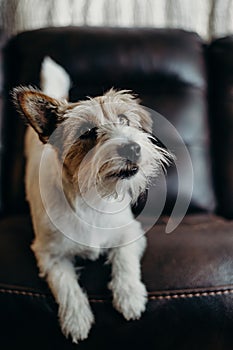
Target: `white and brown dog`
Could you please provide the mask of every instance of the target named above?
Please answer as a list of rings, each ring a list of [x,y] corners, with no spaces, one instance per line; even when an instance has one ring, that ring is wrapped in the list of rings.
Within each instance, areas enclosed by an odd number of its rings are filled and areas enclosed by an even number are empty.
[[[31,87],[16,87],[13,93],[15,104],[29,125],[26,135],[26,193],[30,206],[35,235],[35,239],[32,245],[40,271],[40,275],[46,278],[50,288],[59,306],[59,317],[62,330],[66,336],[70,335],[75,343],[86,338],[94,321],[87,296],[78,284],[76,270],[73,262],[75,255],[95,261],[101,254],[106,253],[112,266],[112,277],[109,286],[113,295],[113,305],[127,320],[140,318],[147,301],[147,294],[145,286],[141,281],[140,261],[146,245],[144,233],[139,222],[134,219],[130,206],[146,188],[151,177],[156,176],[164,165],[168,164],[171,158],[169,152],[152,142],[152,121],[149,115],[129,91],[119,91],[111,90],[102,96],[72,103],[68,103],[66,99],[71,81],[64,69],[47,57],[42,64],[41,77],[42,92]]]

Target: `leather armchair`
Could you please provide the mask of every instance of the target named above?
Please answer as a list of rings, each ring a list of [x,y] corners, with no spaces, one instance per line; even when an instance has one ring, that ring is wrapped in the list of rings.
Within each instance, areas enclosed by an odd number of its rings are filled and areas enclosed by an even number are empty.
[[[205,43],[194,33],[172,29],[81,28],[48,28],[22,33],[5,43],[2,68],[3,81],[1,101],[3,105],[0,118],[1,138],[0,160],[1,170],[0,202],[1,206],[0,235],[0,324],[2,349],[14,349],[19,346],[25,349],[117,349],[176,349],[231,350],[233,345],[233,222],[233,152],[233,109],[232,105],[233,73],[233,37],[219,39],[209,44]],[[45,282],[39,278],[35,260],[30,250],[33,234],[28,207],[25,201],[23,178],[24,173],[23,139],[25,127],[15,111],[8,93],[18,84],[39,86],[40,63],[47,54],[68,70],[73,82],[70,94],[70,101],[100,94],[113,86],[117,88],[131,89],[139,95],[143,104],[161,113],[177,128],[189,151],[192,161],[194,173],[194,184],[191,202],[185,218],[172,234],[166,235],[165,229],[168,218],[177,196],[177,173],[174,167],[169,170],[167,183],[168,193],[163,215],[147,234],[148,246],[142,262],[142,276],[148,290],[149,300],[146,311],[140,320],[127,322],[111,305],[111,293],[106,289],[111,271],[102,258],[96,262],[78,261],[84,267],[80,281],[89,296],[96,321],[88,339],[75,346],[61,334],[57,318],[57,306]],[[184,182],[187,176],[184,171]]]

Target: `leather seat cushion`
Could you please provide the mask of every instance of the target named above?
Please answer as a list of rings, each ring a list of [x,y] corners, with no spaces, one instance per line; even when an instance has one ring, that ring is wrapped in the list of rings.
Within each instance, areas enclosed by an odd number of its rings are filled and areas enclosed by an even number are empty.
[[[221,349],[230,349],[233,339],[232,313],[233,293],[232,261],[233,249],[232,223],[208,215],[198,216],[188,216],[172,235],[165,234],[166,216],[148,233],[148,247],[142,262],[142,274],[149,293],[149,301],[146,312],[139,321],[125,321],[121,315],[113,309],[110,295],[106,288],[110,275],[110,267],[104,264],[104,257],[95,262],[76,261],[79,265],[85,266],[81,275],[80,282],[87,292],[95,315],[96,322],[91,331],[89,339],[79,344],[80,349],[100,348],[117,350],[130,348],[139,349],[144,347],[169,349],[178,347],[183,350],[202,349],[209,350],[218,349],[217,344],[221,344]],[[24,344],[24,349],[75,349],[74,345],[61,334],[57,319],[57,307],[44,281],[39,278],[35,260],[29,247],[33,237],[30,218],[22,217],[8,217],[0,223],[0,293],[1,311],[0,315],[1,345],[4,349],[16,349],[18,344]]]
[[[142,269],[143,279],[150,294],[176,293],[176,291],[219,288],[228,288],[229,283],[233,283],[233,259],[233,238],[232,234],[233,224],[218,217],[210,215],[191,215],[186,217],[176,230],[170,234],[166,234],[165,230],[167,218],[163,217],[147,234],[148,246],[142,262]],[[0,278],[2,289],[5,285],[17,289],[44,294],[50,294],[46,283],[39,277],[34,256],[30,249],[33,236],[31,223],[29,216],[16,216],[3,219],[0,224]],[[106,287],[110,276],[110,267],[104,264],[105,257],[101,257],[98,261],[93,262],[77,259],[76,264],[85,267],[82,271],[80,281],[90,297],[109,298],[110,295]]]

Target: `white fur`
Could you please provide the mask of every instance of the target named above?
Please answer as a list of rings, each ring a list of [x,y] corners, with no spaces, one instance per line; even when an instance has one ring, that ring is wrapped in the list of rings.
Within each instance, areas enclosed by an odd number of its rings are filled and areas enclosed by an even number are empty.
[[[146,245],[140,223],[133,219],[129,206],[115,214],[109,220],[109,215],[97,212],[96,207],[101,212],[107,208],[110,202],[97,202],[94,209],[89,205],[88,200],[93,200],[93,192],[86,193],[87,202],[77,196],[74,201],[74,211],[78,214],[80,219],[72,214],[62,199],[63,191],[58,182],[59,174],[59,165],[55,151],[50,145],[41,143],[32,128],[28,128],[26,136],[26,154],[27,158],[26,175],[26,193],[30,205],[35,234],[35,238],[32,248],[36,256],[41,276],[46,277],[49,286],[59,306],[59,317],[62,330],[66,336],[71,336],[74,343],[86,338],[94,321],[93,315],[86,295],[79,285],[73,261],[75,255],[93,260],[97,259],[101,253],[108,252],[108,260],[112,265],[112,279],[109,286],[113,294],[113,304],[117,310],[121,312],[127,320],[140,318],[141,314],[145,309],[147,298],[146,287],[141,283],[140,260]],[[67,73],[50,59],[46,58],[42,66],[43,89],[47,94],[61,98],[67,96],[69,81]],[[43,192],[47,194],[46,198],[49,209],[59,224],[67,230],[67,234],[71,239],[67,238],[51,221],[44,207],[40,189],[41,184]],[[99,247],[95,247],[97,231],[102,229],[92,229],[84,222],[91,219],[97,227],[110,227],[105,233],[101,242],[98,237]],[[48,166],[43,169],[43,178],[39,180],[40,164],[42,153],[46,156]],[[89,245],[84,245],[73,242],[78,240],[79,235],[87,236],[89,240]],[[127,233],[127,239],[132,235],[132,243],[119,247],[111,248],[125,242]],[[117,227],[127,224],[125,231]],[[114,240],[110,233],[115,229]],[[128,200],[126,195],[122,203]]]
[[[41,276],[46,278],[52,292],[59,306],[59,317],[63,333],[67,336],[71,335],[73,341],[77,342],[86,338],[94,320],[86,295],[79,286],[72,261],[75,255],[93,260],[97,259],[101,253],[105,252],[105,249],[91,248],[96,245],[95,234],[99,233],[90,231],[78,220],[74,220],[69,210],[64,212],[64,208],[57,205],[60,201],[61,193],[55,190],[56,178],[56,158],[54,152],[50,146],[41,144],[33,130],[28,128],[26,138],[27,167],[26,171],[26,186],[27,198],[30,204],[32,218],[36,237],[32,246],[39,266]],[[113,305],[123,314],[126,319],[138,319],[144,310],[147,298],[146,290],[140,279],[140,261],[145,245],[145,239],[139,223],[133,220],[131,227],[132,239],[137,236],[141,238],[126,246],[109,249],[109,261],[112,265],[112,280],[109,286],[113,293]],[[46,191],[50,194],[51,206],[57,212],[57,216],[70,232],[70,237],[77,240],[77,235],[88,234],[90,238],[90,246],[80,245],[67,238],[53,226],[44,208],[41,197],[39,182],[39,163],[44,147],[51,148],[48,153],[53,166],[48,168],[44,174],[47,179]],[[118,228],[120,222],[124,220],[128,221],[128,217],[133,215],[127,209],[124,215],[120,214],[112,217],[111,226],[115,224]],[[80,209],[79,214],[83,219],[96,216],[96,212],[88,206]],[[109,224],[109,216],[101,215],[94,219],[97,226]],[[100,233],[97,237],[98,244],[102,243],[106,246],[111,244],[107,240],[108,234],[103,236],[104,242],[99,241]],[[124,238],[120,229],[119,234],[114,234],[114,238],[120,237],[123,243]],[[130,232],[125,232],[126,239],[129,239]],[[113,246],[119,244],[119,240],[112,242]],[[77,197],[77,211],[79,206]]]
[[[68,96],[68,92],[71,84],[69,76],[66,71],[49,57],[45,57],[42,63],[41,75],[40,77],[41,83],[41,87],[44,93],[51,96],[51,97],[58,98],[67,98]]]

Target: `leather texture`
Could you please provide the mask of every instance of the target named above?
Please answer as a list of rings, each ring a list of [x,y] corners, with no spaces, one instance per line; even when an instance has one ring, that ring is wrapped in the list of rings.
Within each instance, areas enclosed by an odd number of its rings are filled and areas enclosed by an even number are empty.
[[[195,34],[179,30],[92,28],[61,28],[45,29],[24,33],[12,39],[5,49],[5,91],[6,95],[18,84],[39,86],[39,75],[41,62],[45,56],[49,55],[66,69],[70,75],[73,83],[70,93],[71,101],[102,94],[113,86],[118,89],[130,89],[140,96],[142,104],[164,115],[177,129],[184,141],[191,156],[194,175],[194,185],[190,211],[212,211],[215,206],[215,201],[212,183],[211,164],[209,154],[209,134],[206,97],[207,91],[206,70],[203,52],[203,44],[199,37]],[[11,123],[5,122],[5,147],[7,154],[4,163],[5,175],[5,182],[12,185],[4,187],[6,208],[17,212],[22,211],[24,192],[23,184],[24,164],[22,160],[24,127],[10,102],[6,102],[5,115]],[[167,185],[168,189],[167,202],[164,212],[169,212],[174,205],[178,190],[178,183],[176,167],[169,168]],[[180,163],[184,162],[179,155],[179,144],[175,143],[174,150]],[[183,172],[182,184],[189,183],[190,178],[188,173]],[[184,198],[188,197],[186,186],[180,190],[179,195]],[[156,136],[156,122],[153,130]]]
[[[2,349],[12,350],[22,346],[25,350],[114,349],[203,350],[232,350],[233,338],[233,258],[233,222],[209,213],[215,206],[213,179],[216,190],[218,213],[233,219],[232,204],[233,175],[232,170],[232,144],[231,85],[233,78],[232,59],[233,37],[225,38],[207,45],[196,34],[179,30],[99,28],[69,28],[50,28],[23,33],[11,39],[5,47],[3,70],[4,76],[3,97],[4,107],[0,121],[1,140],[0,166],[2,216],[0,223],[0,345]],[[32,226],[24,198],[24,172],[23,139],[25,127],[15,111],[9,97],[9,91],[18,84],[39,86],[40,62],[47,54],[65,67],[72,77],[73,85],[70,92],[71,100],[97,95],[111,87],[132,89],[139,94],[143,104],[161,113],[173,123],[185,141],[192,158],[195,179],[192,200],[188,215],[172,234],[164,233],[169,216],[162,216],[153,228],[147,233],[148,245],[142,261],[142,276],[149,294],[149,300],[146,311],[140,320],[127,322],[112,306],[110,293],[106,287],[110,276],[110,266],[106,265],[104,256],[96,262],[84,261],[77,258],[76,265],[83,268],[80,278],[81,285],[87,291],[96,320],[89,338],[76,346],[63,336],[58,325],[57,306],[44,280],[39,278],[35,259],[30,249],[33,238]],[[177,190],[177,176],[175,168],[170,168],[168,179],[168,197],[165,213],[169,213],[174,204]],[[142,209],[143,196],[137,208]],[[184,172],[184,183],[189,180]]]
[[[104,257],[95,262],[88,262],[77,260],[76,265],[84,267],[79,282],[87,292],[96,320],[88,340],[77,345],[82,349],[109,349],[130,348],[139,349],[143,347],[154,349],[231,349],[233,340],[232,325],[233,279],[232,275],[233,265],[233,246],[232,223],[211,215],[188,215],[183,223],[170,235],[165,233],[166,220],[165,216],[147,235],[148,246],[142,262],[142,275],[148,290],[149,298],[146,312],[139,321],[127,322],[112,306],[110,293],[106,287],[110,277],[110,267],[104,264]],[[1,312],[0,316],[1,340],[4,349],[13,349],[19,344],[23,344],[24,349],[74,349],[74,345],[60,334],[57,316],[57,307],[44,281],[39,278],[34,258],[29,248],[33,235],[29,217],[17,216],[3,219],[0,226],[1,233],[0,238],[0,294]],[[14,330],[14,337],[9,337],[9,330]]]
[[[215,179],[216,192],[218,199],[218,207],[217,209],[220,214],[229,218],[233,218],[233,151],[232,153],[233,145],[233,78],[232,74],[233,68],[233,51],[232,47],[233,43],[233,36],[229,36],[217,40],[212,43],[208,49],[208,55],[210,83],[210,91],[209,95],[210,103],[210,121],[213,133],[212,142],[212,150],[215,161],[213,164]]]
[[[4,33],[3,33],[0,28],[0,213],[2,212],[3,208],[3,202],[2,204],[3,195],[2,191],[3,185],[3,177],[2,179],[3,173],[3,167],[2,169],[3,163],[2,164],[3,157],[3,118],[2,114],[3,108],[3,94],[4,96],[3,89],[4,89],[3,84],[3,61],[2,57],[3,53],[3,47],[6,41],[6,39]]]

